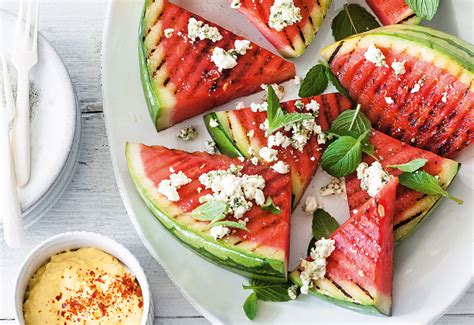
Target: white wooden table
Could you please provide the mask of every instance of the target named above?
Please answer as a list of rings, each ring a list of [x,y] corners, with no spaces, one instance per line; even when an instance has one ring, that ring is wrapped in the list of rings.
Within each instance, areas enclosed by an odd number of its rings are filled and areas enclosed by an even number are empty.
[[[69,71],[79,99],[82,112],[83,135],[80,159],[74,179],[58,203],[47,215],[27,231],[28,245],[20,250],[10,250],[0,242],[0,300],[0,324],[14,323],[12,300],[6,298],[11,292],[16,273],[25,256],[38,244],[53,235],[67,231],[95,231],[110,237],[125,245],[139,260],[148,276],[153,292],[156,324],[199,324],[207,322],[184,298],[144,247],[135,232],[128,218],[117,189],[112,169],[103,119],[100,76],[100,54],[102,33],[107,4],[105,0],[42,0],[40,29],[61,55]],[[474,285],[466,294],[437,324],[474,324]],[[0,7],[16,13],[17,7],[16,1],[0,0]]]

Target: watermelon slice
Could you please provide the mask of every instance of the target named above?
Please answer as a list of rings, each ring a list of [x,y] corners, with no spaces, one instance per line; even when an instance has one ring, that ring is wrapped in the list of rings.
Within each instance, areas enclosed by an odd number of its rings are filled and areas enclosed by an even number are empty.
[[[261,90],[261,84],[279,83],[295,77],[295,68],[293,64],[286,61],[253,43],[250,44],[251,48],[235,56],[237,63],[233,68],[224,68],[220,71],[216,63],[221,56],[211,59],[215,48],[230,51],[237,48],[235,41],[241,41],[242,38],[192,13],[165,0],[146,0],[139,33],[139,59],[142,82],[149,110],[158,131],[238,97],[248,95]],[[188,25],[191,19],[196,19],[198,24],[209,29],[217,28],[218,34],[202,32],[202,36],[209,35],[204,39],[188,37]]]
[[[160,146],[150,146],[128,143],[126,147],[126,153],[130,174],[140,194],[150,210],[166,229],[185,245],[206,259],[232,271],[249,277],[269,281],[284,281],[287,276],[287,266],[289,246],[291,201],[291,188],[289,176],[278,174],[266,166],[260,164],[256,166],[247,161],[243,162],[237,159],[219,155],[211,155],[199,152],[193,153],[170,149]],[[200,205],[199,198],[212,192],[202,185],[198,179],[201,174],[216,170],[227,170],[232,164],[243,167],[241,172],[245,175],[261,175],[265,180],[264,196],[272,198],[274,204],[280,208],[280,214],[273,214],[254,204],[252,208],[243,215],[242,220],[248,218],[247,225],[249,232],[238,229],[222,239],[214,239],[211,235],[208,221],[198,221],[189,214]],[[171,173],[183,172],[191,181],[178,189],[179,201],[171,201],[160,193],[158,188],[161,181],[170,178]]]
[[[413,25],[392,25],[379,28],[344,39],[322,50],[322,55],[329,63],[332,71],[347,90],[352,98],[362,104],[362,110],[371,121],[374,128],[414,146],[431,151],[441,156],[452,157],[471,143],[474,137],[474,47],[455,37],[429,28]],[[378,64],[373,63],[374,46],[376,51],[380,50],[385,58]]]
[[[404,23],[405,24],[418,24],[421,20],[410,7],[406,4],[405,0],[366,0],[367,3],[374,12],[380,21],[384,25],[388,25]]]
[[[306,48],[313,40],[321,25],[332,0],[294,0],[293,4],[300,10],[301,20],[280,30],[270,27],[269,20],[271,12],[271,7],[278,1],[272,0],[240,0],[241,6],[237,9],[246,16],[259,30],[276,49],[285,57],[294,58],[303,54]]]
[[[260,126],[267,117],[267,112],[254,112],[250,107],[236,110],[211,113],[204,117],[207,128],[221,152],[232,157],[244,157],[251,158],[249,147],[257,156],[260,149],[268,144],[268,139]],[[282,161],[290,167],[294,200],[293,206],[297,205],[318,167],[322,152],[323,145],[319,144],[314,134],[301,151],[290,145],[286,148],[278,146],[278,160]],[[305,106],[314,100],[319,106],[319,114],[315,121],[321,126],[322,131],[328,130],[332,121],[338,116],[341,111],[351,108],[353,102],[338,93],[331,93],[299,100]],[[288,112],[308,112],[303,108],[298,109],[295,105],[298,100],[294,100],[281,103],[281,107]],[[217,121],[218,125],[213,127],[209,124],[211,120]],[[283,133],[291,138],[291,131]]]
[[[375,149],[375,153],[385,170],[393,175],[398,176],[401,172],[397,169],[386,167],[390,165],[402,164],[417,158],[423,158],[428,160],[427,164],[421,169],[432,175],[438,176],[443,189],[447,189],[456,175],[459,167],[459,163],[449,159],[441,157],[433,153],[413,147],[380,132],[374,131],[371,136],[370,141],[373,145]],[[395,205],[394,225],[395,241],[400,241],[413,232],[420,223],[428,217],[442,198],[440,195],[426,195],[407,188],[401,185],[397,189]],[[355,172],[345,178],[347,195],[351,215],[354,215],[370,198],[366,191],[361,188]],[[369,164],[375,160],[367,155],[363,160]]]
[[[395,177],[374,197],[363,205],[357,214],[353,215],[330,236],[335,242],[335,249],[327,260],[325,278],[313,281],[313,287],[308,291],[313,295],[350,309],[368,313],[381,313],[387,315],[391,315],[392,293],[393,247],[393,217],[395,209],[394,203],[398,179]],[[300,286],[302,285],[300,274],[302,270],[301,265],[289,275],[292,282]],[[306,260],[312,260],[309,256]]]

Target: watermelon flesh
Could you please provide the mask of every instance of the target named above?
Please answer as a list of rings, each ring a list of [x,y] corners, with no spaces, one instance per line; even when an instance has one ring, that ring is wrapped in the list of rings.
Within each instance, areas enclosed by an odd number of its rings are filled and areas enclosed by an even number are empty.
[[[290,25],[279,31],[269,26],[269,20],[271,9],[276,0],[241,0],[241,6],[237,9],[248,18],[259,30],[267,39],[283,56],[291,58],[297,57],[303,54],[306,48],[314,38],[320,27],[331,3],[331,0],[294,0],[294,5],[300,9],[301,19],[299,22]]]
[[[199,152],[191,153],[159,146],[150,146],[128,143],[127,148],[127,158],[130,172],[140,194],[157,219],[174,235],[188,247],[207,259],[230,270],[250,277],[274,281],[283,281],[286,277],[289,246],[291,203],[291,186],[289,176],[278,174],[266,166],[260,164],[256,166],[247,161],[241,162],[237,159]],[[266,183],[264,190],[265,197],[271,197],[275,205],[280,208],[280,214],[273,214],[269,211],[264,211],[258,206],[254,205],[242,218],[248,218],[247,227],[249,231],[237,229],[224,238],[216,240],[210,236],[209,222],[196,220],[189,214],[200,205],[199,198],[212,192],[199,182],[199,176],[212,170],[227,170],[232,164],[243,167],[242,174],[251,175],[261,175]],[[180,200],[174,203],[158,192],[158,187],[161,181],[170,177],[170,169],[176,173],[182,172],[193,181],[177,189]],[[226,220],[237,221],[232,217],[228,216]]]
[[[230,145],[235,146],[242,156],[250,158],[249,149],[251,146],[254,152],[258,155],[259,150],[268,144],[268,139],[265,135],[265,131],[260,128],[260,124],[264,122],[267,117],[267,112],[255,112],[248,108],[212,113],[205,117],[206,122],[212,117],[220,123],[227,136],[223,137],[216,134],[215,130],[207,124],[209,130],[221,152],[229,152],[226,147]],[[318,167],[324,145],[318,143],[317,137],[313,135],[303,149],[303,151],[298,150],[291,145],[286,148],[280,146],[276,147],[278,151],[278,160],[282,161],[290,167],[293,194],[294,196],[293,205],[296,206],[310,182]],[[316,120],[317,124],[321,126],[322,131],[328,131],[330,124],[342,111],[352,107],[352,103],[349,99],[337,93],[323,95],[300,99],[304,106],[314,100],[319,104],[319,114]],[[295,106],[296,100],[281,103],[281,107],[289,113],[298,112],[307,112],[304,108],[300,110]],[[287,136],[291,138],[292,132],[282,132]],[[254,134],[250,137],[249,132]]]
[[[374,128],[416,147],[431,151],[441,156],[452,157],[471,143],[474,137],[474,97],[472,73],[472,53],[470,63],[466,55],[473,47],[457,39],[427,28],[416,26],[397,25],[380,28],[344,40],[329,47],[322,52],[324,58],[329,61],[330,68],[353,99],[362,105],[362,110],[371,121]],[[377,66],[364,57],[370,44],[374,44],[385,56],[386,66]],[[397,75],[391,66],[394,61],[404,62],[405,73]],[[423,41],[440,43],[439,47],[432,45],[438,52],[415,44]],[[412,37],[425,34],[433,36],[427,40],[419,38],[412,45],[407,41]],[[460,43],[458,47],[447,45],[456,42]]]
[[[386,315],[391,315],[392,291],[393,256],[394,239],[393,234],[393,217],[395,210],[395,196],[399,178],[394,177],[378,194],[364,204],[356,214],[352,216],[330,236],[335,242],[335,249],[327,259],[325,278],[313,281],[313,287],[309,292],[319,297],[345,307],[365,312],[380,312]],[[299,276],[301,271],[300,267],[290,275],[290,279],[297,284],[302,284]],[[307,260],[311,260],[310,256]]]
[[[396,176],[400,175],[401,171],[397,169],[386,167],[390,165],[402,164],[418,158],[423,158],[428,160],[426,165],[421,169],[432,175],[438,176],[442,187],[446,189],[452,181],[457,172],[459,164],[452,160],[442,157],[430,152],[410,146],[396,139],[377,131],[373,131],[371,135],[370,141],[374,147],[375,153],[383,167],[390,174]],[[440,199],[441,195],[426,195],[403,186],[399,185],[397,191],[394,207],[394,223],[395,241],[399,241],[406,237],[427,217],[435,205]],[[360,182],[355,172],[345,177],[347,195],[351,217],[371,198],[360,186]],[[370,165],[375,160],[365,154],[364,161]]]
[[[406,4],[405,0],[366,0],[367,3],[374,12],[380,21],[384,25],[389,25],[403,23],[418,23],[420,20],[416,15],[414,11]]]
[[[214,48],[218,47],[228,51],[235,48],[234,42],[243,38],[180,7],[163,0],[147,0],[140,30],[141,38],[139,55],[143,86],[150,112],[158,130],[164,129],[238,97],[245,96],[261,90],[261,84],[279,83],[295,77],[295,68],[293,64],[286,61],[253,43],[245,55],[238,55],[236,67],[220,71],[211,58]],[[191,41],[188,37],[188,23],[190,18],[194,18],[212,27],[216,27],[222,36],[221,40],[214,42],[208,39]],[[164,35],[167,29],[173,30],[169,37]]]

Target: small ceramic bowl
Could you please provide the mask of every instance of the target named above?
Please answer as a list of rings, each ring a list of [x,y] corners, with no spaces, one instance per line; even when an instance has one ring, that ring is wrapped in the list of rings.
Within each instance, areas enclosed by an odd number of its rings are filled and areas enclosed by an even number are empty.
[[[132,255],[130,251],[120,244],[109,238],[95,233],[85,232],[70,232],[57,235],[43,242],[30,253],[22,264],[17,277],[14,290],[15,318],[20,324],[24,324],[23,309],[24,297],[27,287],[29,281],[38,268],[48,262],[51,256],[69,250],[85,247],[94,247],[114,256],[134,274],[142,290],[144,306],[141,325],[148,325],[153,323],[153,305],[149,285],[145,274],[137,259]]]

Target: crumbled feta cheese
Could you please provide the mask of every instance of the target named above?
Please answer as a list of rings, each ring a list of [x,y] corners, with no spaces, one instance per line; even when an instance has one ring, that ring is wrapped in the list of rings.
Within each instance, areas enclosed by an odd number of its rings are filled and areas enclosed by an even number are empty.
[[[219,71],[221,71],[225,69],[231,69],[237,65],[237,60],[235,56],[230,53],[219,47],[215,47],[213,50],[211,57],[211,61],[217,66]]]
[[[424,78],[421,78],[417,83],[416,82],[410,92],[413,93],[417,93],[421,89],[421,85],[422,87],[424,83]]]
[[[250,44],[251,44],[251,42],[247,40],[235,40],[234,43],[235,52],[240,55],[245,55],[247,51],[248,50],[252,48]]]
[[[213,141],[208,141],[210,140],[206,141],[206,152],[213,155],[218,153],[218,150],[215,142]]]
[[[305,106],[303,102],[300,100],[295,101],[295,105],[294,103],[295,107],[299,110],[302,110]]]
[[[266,147],[262,147],[259,151],[259,156],[264,160],[267,162],[271,162],[276,160],[278,151],[277,150]]]
[[[269,126],[269,122],[268,119],[265,119],[265,121],[259,125],[259,128],[264,131],[266,131],[267,130]]]
[[[279,131],[276,132],[276,133],[269,136],[267,145],[270,149],[271,148],[279,146],[286,148],[290,145],[291,145],[291,141],[290,138],[289,138]]]
[[[270,9],[270,14],[268,23],[270,27],[278,31],[282,31],[286,27],[294,24],[302,20],[301,9],[295,5],[293,0],[275,0],[273,4]]]
[[[312,195],[309,195],[306,199],[302,208],[306,215],[313,215],[314,212],[319,208],[321,208],[321,205],[316,196]]]
[[[277,97],[280,101],[283,99],[285,92],[285,88],[281,85],[280,85],[273,83],[271,85]],[[266,91],[268,87],[268,85],[266,84],[261,84],[261,88]],[[265,94],[262,98],[263,102],[267,100],[267,95],[265,92]]]
[[[391,65],[392,69],[393,69],[396,76],[405,74],[406,70],[404,64],[405,66],[406,60],[399,62],[395,60],[394,60]]]
[[[332,177],[329,183],[324,186],[320,189],[321,196],[329,196],[335,194],[339,195],[340,196],[344,196],[345,192],[345,183],[343,179],[343,178]]]
[[[322,238],[315,243],[315,247],[311,249],[310,255],[313,261],[302,260],[300,264],[300,278],[302,282],[301,293],[304,294],[308,294],[308,290],[313,287],[313,282],[318,280],[324,278],[326,271],[327,259],[335,249],[335,241],[332,239],[328,239]]]
[[[295,85],[297,86],[301,84],[302,78],[298,76],[294,76],[296,77],[293,79],[294,86]]]
[[[236,109],[241,109],[245,107],[245,103],[242,101],[238,102],[236,104]]]
[[[322,132],[318,134],[317,135],[317,140],[318,144],[327,144],[325,143],[333,138],[333,136],[332,135],[327,133]]]
[[[394,104],[394,100],[390,97],[385,97],[385,102],[390,105],[390,104]]]
[[[383,169],[381,164],[377,160],[369,166],[367,163],[363,162],[357,167],[357,178],[361,181],[360,186],[363,189],[372,197],[376,195],[380,191],[384,185],[390,181],[390,175]]]
[[[219,125],[218,121],[215,118],[211,118],[209,121],[209,126],[212,128],[218,127]]]
[[[240,162],[244,162],[245,160],[245,158],[243,157],[237,157],[237,158]]]
[[[252,157],[250,160],[253,165],[258,165],[258,158],[256,157]]]
[[[273,165],[272,168],[272,169],[278,173],[283,174],[285,174],[289,172],[289,166],[282,161],[279,161]]]
[[[175,202],[180,199],[179,195],[177,191],[180,187],[187,184],[192,181],[181,171],[176,174],[170,174],[169,179],[165,179],[160,182],[158,186],[158,192],[163,195],[169,200]]]
[[[169,39],[170,38],[172,37],[174,30],[173,28],[168,28],[164,30],[164,36]]]
[[[294,148],[302,151],[304,147],[307,143],[313,134],[318,134],[322,132],[321,128],[314,119],[305,120],[293,123],[285,126],[284,130],[293,132],[290,140]],[[308,115],[312,116],[311,114],[307,113]]]
[[[268,108],[268,106],[267,102],[264,102],[260,104],[258,103],[253,103],[253,101],[250,105],[250,109],[254,112],[266,112]]]
[[[177,138],[178,138],[184,141],[189,141],[194,139],[197,135],[198,134],[197,131],[194,126],[186,126],[186,127],[182,129],[176,134]]]
[[[170,167],[169,169],[170,173],[175,173],[175,171],[173,167]]]
[[[359,276],[364,277],[365,275],[366,274],[362,271],[364,270],[358,270],[358,272]]]
[[[295,300],[297,297],[298,286],[296,285],[291,285],[288,289],[288,295],[291,300]]]
[[[314,114],[319,112],[320,107],[319,103],[315,100],[311,100],[310,103],[306,104],[305,107],[306,110],[314,112],[313,113],[313,115],[317,116],[317,114]]]
[[[250,156],[254,156],[255,154],[255,149],[251,146],[250,146],[247,151]]]
[[[188,37],[193,43],[197,39],[203,40],[208,39],[214,42],[220,41],[223,37],[219,32],[218,28],[209,26],[208,24],[204,24],[204,22],[196,20],[194,17],[190,17],[188,23]]]
[[[446,91],[442,94],[442,98],[441,99],[443,103],[446,103],[447,101],[447,91]]]
[[[218,225],[219,226],[215,226],[210,229],[210,234],[214,239],[215,240],[220,239],[224,237],[230,233],[230,229],[226,227]]]
[[[241,6],[242,5],[240,0],[232,0],[231,4],[230,5],[231,8],[236,9],[240,8]]]
[[[367,50],[364,55],[366,60],[373,63],[378,67],[387,66],[386,62],[385,61],[385,57],[381,50],[377,48],[374,44],[370,44]]]
[[[247,132],[247,136],[250,138],[253,138],[255,133],[255,131],[253,130],[251,130]]]

